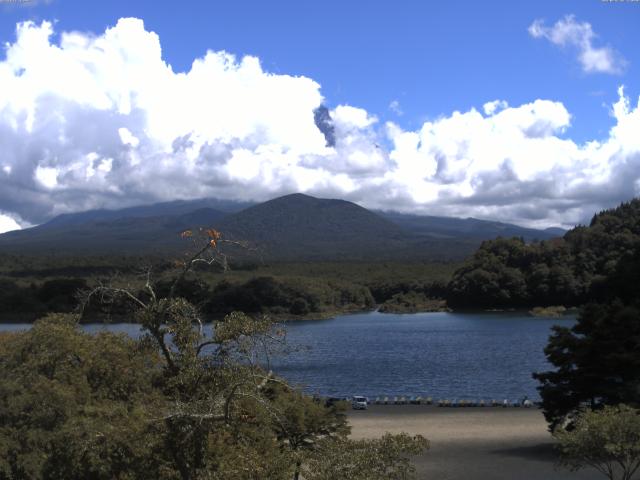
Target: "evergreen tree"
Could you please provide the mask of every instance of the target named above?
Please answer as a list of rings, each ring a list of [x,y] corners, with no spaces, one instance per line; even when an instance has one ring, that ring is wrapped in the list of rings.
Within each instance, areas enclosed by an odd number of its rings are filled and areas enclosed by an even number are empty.
[[[631,255],[625,256],[618,264],[617,270],[599,285],[600,302],[587,304],[582,310],[577,322],[572,328],[556,327],[544,352],[550,362],[557,370],[533,374],[541,384],[539,390],[542,397],[545,415],[552,429],[570,419],[584,404],[594,408],[604,405],[615,405],[619,404],[640,405],[640,247]]]

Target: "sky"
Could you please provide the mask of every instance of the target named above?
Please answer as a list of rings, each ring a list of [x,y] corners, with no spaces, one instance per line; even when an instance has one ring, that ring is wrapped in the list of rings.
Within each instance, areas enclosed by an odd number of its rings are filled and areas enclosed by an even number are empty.
[[[569,226],[587,222],[595,212],[640,196],[640,1],[579,0],[467,1],[434,2],[374,0],[187,2],[32,0],[0,0],[0,232],[40,224],[60,214],[97,208],[116,208],[171,200],[210,197],[256,202],[295,192],[353,201],[365,207],[414,213],[499,220],[532,227]],[[317,111],[326,106],[320,123]]]

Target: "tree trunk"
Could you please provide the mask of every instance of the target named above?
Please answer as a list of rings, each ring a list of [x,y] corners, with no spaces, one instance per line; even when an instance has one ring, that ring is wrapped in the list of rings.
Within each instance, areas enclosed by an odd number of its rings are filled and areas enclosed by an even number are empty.
[[[297,461],[296,462],[296,466],[293,478],[293,480],[299,480],[300,470],[301,466],[301,462],[299,460]]]

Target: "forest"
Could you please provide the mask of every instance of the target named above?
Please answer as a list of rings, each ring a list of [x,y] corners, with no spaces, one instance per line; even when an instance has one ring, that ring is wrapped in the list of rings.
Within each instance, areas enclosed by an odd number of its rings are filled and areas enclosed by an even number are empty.
[[[634,253],[640,244],[640,199],[635,199],[613,209],[604,211],[595,215],[588,226],[579,226],[566,233],[564,237],[540,242],[525,243],[522,239],[514,238],[485,241],[464,266],[456,270],[447,288],[446,303],[452,308],[525,308],[550,305],[579,306],[606,296],[606,278],[616,271],[622,260]]]
[[[322,318],[353,311],[372,310],[377,304],[388,311],[417,311],[424,307],[441,308],[441,304],[433,304],[432,298],[443,299],[446,283],[460,263],[440,263],[418,262],[410,264],[400,262],[352,263],[347,262],[248,264],[231,262],[226,272],[203,269],[191,273],[180,282],[178,288],[182,296],[200,307],[208,319],[221,318],[226,314],[237,310],[252,314],[268,314],[278,319],[303,318]],[[0,257],[0,322],[31,321],[48,312],[71,313],[77,308],[77,293],[100,284],[120,285],[142,292],[148,268],[153,272],[155,288],[162,292],[172,282],[178,270],[174,262],[155,257],[118,257],[114,256],[92,257],[19,257],[7,255]],[[94,310],[95,319],[125,318],[128,311],[126,305],[111,304],[108,308],[103,306]]]

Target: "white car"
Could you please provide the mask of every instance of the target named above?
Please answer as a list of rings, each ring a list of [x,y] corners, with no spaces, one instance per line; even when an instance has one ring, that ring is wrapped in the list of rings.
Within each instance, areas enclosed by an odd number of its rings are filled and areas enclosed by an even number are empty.
[[[354,396],[352,399],[352,407],[354,410],[361,409],[367,409],[368,405],[368,401],[366,397],[360,396]]]

